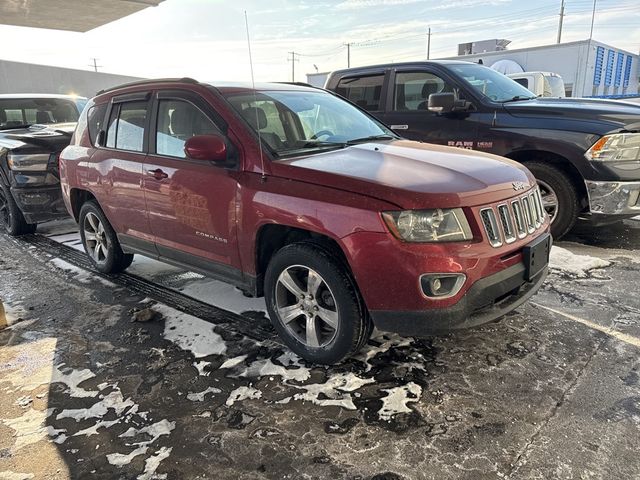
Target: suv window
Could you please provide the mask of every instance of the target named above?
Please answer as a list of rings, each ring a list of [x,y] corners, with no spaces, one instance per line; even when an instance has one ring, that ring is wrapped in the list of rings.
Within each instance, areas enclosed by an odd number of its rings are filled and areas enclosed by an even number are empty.
[[[212,121],[199,109],[194,105],[188,102],[179,100],[159,100],[156,140],[156,153],[174,157],[185,158],[184,145],[187,139],[197,135],[220,133],[220,131]]]
[[[380,111],[380,100],[384,78],[384,74],[379,75],[354,77],[342,78],[339,82],[336,88],[336,92],[367,111]]]
[[[147,110],[147,101],[138,101],[132,102],[117,104],[112,108],[107,134],[106,146],[108,147],[131,151],[142,152],[143,150],[144,130],[146,122]]]
[[[95,145],[96,139],[104,121],[107,106],[105,103],[100,105],[95,105],[90,108],[87,114],[87,122],[91,144]]]
[[[428,72],[398,72],[395,77],[395,89],[394,110],[428,110],[428,98],[430,94],[439,93],[454,93],[454,88],[448,83],[436,75]]]

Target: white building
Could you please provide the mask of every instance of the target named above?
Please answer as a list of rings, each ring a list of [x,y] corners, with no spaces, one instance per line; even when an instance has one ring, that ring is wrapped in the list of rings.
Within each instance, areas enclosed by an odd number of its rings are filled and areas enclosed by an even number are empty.
[[[521,66],[524,71],[543,71],[557,73],[563,78],[567,96],[590,96],[637,95],[639,91],[638,85],[640,72],[639,68],[640,56],[636,54],[616,48],[594,40],[579,41],[519,49],[484,52],[445,58],[477,62],[482,59],[483,64],[489,67],[499,60],[509,60]]]

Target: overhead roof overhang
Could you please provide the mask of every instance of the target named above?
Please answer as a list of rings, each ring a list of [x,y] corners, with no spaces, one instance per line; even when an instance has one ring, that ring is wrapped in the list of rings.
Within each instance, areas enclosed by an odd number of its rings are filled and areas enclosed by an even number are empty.
[[[152,6],[156,6],[165,0],[23,0],[0,0],[0,24],[29,27],[85,32],[127,16]]]

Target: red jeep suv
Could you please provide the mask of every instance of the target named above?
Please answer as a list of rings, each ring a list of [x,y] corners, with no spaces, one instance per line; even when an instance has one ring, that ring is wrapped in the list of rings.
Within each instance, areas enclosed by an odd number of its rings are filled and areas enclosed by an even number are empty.
[[[534,177],[520,164],[488,154],[404,140],[360,108],[325,90],[289,84],[236,85],[210,85],[186,79],[144,81],[101,92],[85,107],[72,140],[59,159],[65,205],[79,223],[84,249],[101,272],[119,272],[130,266],[135,252],[230,282],[248,294],[265,297],[271,321],[284,342],[299,355],[312,362],[335,363],[353,354],[366,343],[374,327],[407,335],[435,334],[491,321],[518,307],[536,292],[546,277],[550,245],[549,224]]]

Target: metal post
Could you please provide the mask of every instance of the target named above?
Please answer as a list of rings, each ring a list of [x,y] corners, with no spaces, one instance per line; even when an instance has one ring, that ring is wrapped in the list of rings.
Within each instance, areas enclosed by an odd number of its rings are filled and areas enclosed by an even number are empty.
[[[292,65],[292,82],[295,82],[295,62],[300,60],[298,59],[296,59],[296,55],[299,55],[295,52],[292,51],[287,53],[291,54],[291,59],[288,59],[288,61],[291,61]]]
[[[597,0],[594,0],[593,5],[592,17],[591,24],[589,39],[590,40],[592,39],[594,24],[596,8],[596,4]]]
[[[561,0],[561,5],[559,17],[559,22],[557,38],[557,44],[561,43],[561,38],[563,23],[564,12],[565,2],[564,0]]]
[[[346,43],[347,51],[347,65],[349,69],[350,67],[350,51],[351,43]]]
[[[431,34],[431,29],[429,26],[428,30],[427,39],[427,60],[431,59],[430,58],[430,52]]]

